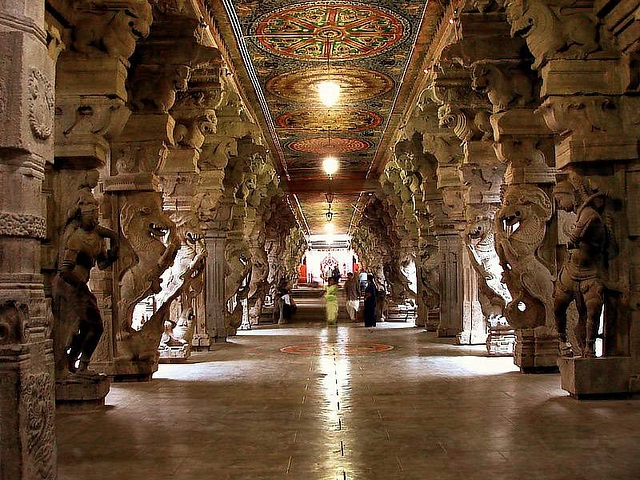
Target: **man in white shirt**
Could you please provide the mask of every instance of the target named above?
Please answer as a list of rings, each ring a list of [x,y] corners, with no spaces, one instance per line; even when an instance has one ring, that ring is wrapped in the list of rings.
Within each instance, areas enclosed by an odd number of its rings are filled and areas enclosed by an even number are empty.
[[[344,288],[346,296],[346,309],[348,314],[351,321],[356,322],[356,314],[358,310],[359,306],[360,288],[359,282],[355,280],[353,273],[349,272],[347,275],[347,280],[345,281]]]

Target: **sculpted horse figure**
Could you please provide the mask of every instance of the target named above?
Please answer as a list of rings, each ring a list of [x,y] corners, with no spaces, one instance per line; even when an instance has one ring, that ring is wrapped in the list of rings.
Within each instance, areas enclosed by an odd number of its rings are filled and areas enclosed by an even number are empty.
[[[515,328],[534,328],[544,326],[553,329],[553,284],[550,272],[537,254],[546,233],[546,224],[550,220],[552,212],[551,201],[544,191],[533,185],[510,185],[505,192],[502,205],[496,215],[496,249],[503,272],[503,278],[513,298],[506,306],[505,313],[510,325]]]

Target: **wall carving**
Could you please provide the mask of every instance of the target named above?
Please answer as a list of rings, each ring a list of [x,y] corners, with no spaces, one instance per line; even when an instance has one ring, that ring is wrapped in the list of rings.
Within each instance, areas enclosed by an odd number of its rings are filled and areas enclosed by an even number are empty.
[[[35,68],[31,70],[28,81],[28,98],[27,96],[29,122],[33,133],[35,137],[41,140],[46,140],[52,135],[54,118],[55,102],[54,90],[52,85],[48,78],[39,70]]]
[[[55,468],[54,405],[54,383],[52,377],[47,372],[39,374],[27,374],[23,380],[21,395],[26,406],[27,422],[27,452],[33,463],[34,470],[29,478],[38,478],[48,480],[56,479]]]
[[[46,238],[46,220],[42,217],[33,215],[5,212],[0,212],[0,235],[22,237],[27,237],[41,239]]]
[[[24,321],[29,318],[28,307],[23,304],[17,303],[13,301],[9,301],[0,305],[0,345],[5,345],[19,343],[22,341],[22,329]]]

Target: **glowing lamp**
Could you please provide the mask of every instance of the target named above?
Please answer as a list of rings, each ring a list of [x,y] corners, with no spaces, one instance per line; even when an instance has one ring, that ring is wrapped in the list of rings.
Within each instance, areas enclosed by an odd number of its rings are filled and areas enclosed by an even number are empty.
[[[318,93],[321,101],[325,106],[329,107],[334,106],[337,102],[339,98],[340,94],[340,85],[334,82],[330,81],[324,81],[317,84]]]
[[[325,172],[330,178],[338,169],[339,165],[338,160],[334,157],[326,157],[323,161],[323,168]]]

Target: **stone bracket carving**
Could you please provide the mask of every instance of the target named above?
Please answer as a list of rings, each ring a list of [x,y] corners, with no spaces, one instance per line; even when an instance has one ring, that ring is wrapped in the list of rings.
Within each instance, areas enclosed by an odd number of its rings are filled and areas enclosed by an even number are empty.
[[[599,35],[598,22],[594,14],[593,7],[586,3],[575,0],[570,1],[554,0],[507,0],[505,4],[507,19],[511,26],[511,36],[523,36],[536,60],[532,67],[538,69],[550,60],[559,58],[572,59],[583,59],[603,49],[599,43],[604,40]]]
[[[476,92],[487,94],[489,100],[493,106],[493,114],[512,108],[523,108],[535,100],[533,80],[530,73],[526,73],[519,63],[511,63],[481,60],[476,62],[472,66],[472,87]]]
[[[76,51],[88,56],[97,55],[105,55],[120,59],[128,65],[127,60],[134,52],[137,40],[148,36],[153,19],[151,6],[147,0],[79,0],[74,4],[75,14],[75,33],[72,48]]]

